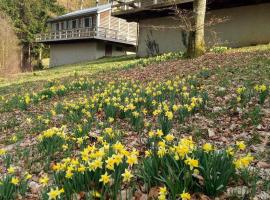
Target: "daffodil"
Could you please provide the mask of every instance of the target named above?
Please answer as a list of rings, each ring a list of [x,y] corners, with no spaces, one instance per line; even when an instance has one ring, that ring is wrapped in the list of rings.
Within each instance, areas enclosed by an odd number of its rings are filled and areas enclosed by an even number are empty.
[[[248,155],[242,158],[238,159],[235,161],[234,162],[236,168],[239,169],[248,167],[249,165],[254,159],[249,153]]]
[[[189,193],[183,192],[184,193],[180,194],[181,199],[184,200],[190,200],[191,199],[191,195]]]
[[[244,142],[245,141],[237,141],[236,144],[236,146],[239,148],[237,149],[244,150],[246,149],[246,146]]]
[[[166,200],[166,196],[168,192],[167,193],[167,189],[164,185],[164,187],[160,187],[159,189],[159,193],[158,200]]]
[[[203,145],[203,149],[205,152],[209,152],[213,150],[214,149],[212,145],[209,143],[207,143]]]
[[[110,175],[108,175],[107,171],[105,174],[101,175],[101,177],[99,181],[103,183],[105,185],[109,183],[111,178]]]
[[[138,159],[136,155],[131,155],[127,157],[127,163],[131,166],[135,165],[133,164],[138,164]]]
[[[169,111],[166,111],[165,116],[169,119],[167,120],[172,120],[173,118],[173,113]]]
[[[19,179],[16,177],[12,177],[11,182],[12,184],[17,186],[18,184],[19,186]]]
[[[49,179],[47,175],[43,175],[39,180],[39,183],[43,185],[41,186],[47,186],[49,181]]]
[[[185,161],[185,164],[189,165],[191,170],[194,168],[197,168],[199,165],[199,161],[197,159],[193,159],[188,157]]]
[[[50,192],[47,193],[47,194],[49,198],[49,200],[55,200],[59,198],[62,193],[64,193],[64,189],[59,189],[61,190],[57,189],[59,188],[53,189],[51,187]]]
[[[5,155],[6,154],[6,150],[4,149],[0,149],[0,156]]]
[[[158,137],[162,137],[164,135],[162,130],[158,129],[156,132],[156,134]]]
[[[125,171],[122,175],[124,183],[125,182],[130,182],[132,177],[133,177],[133,176],[130,170],[126,169],[125,170]]]
[[[14,174],[15,172],[15,167],[11,166],[7,169],[7,172],[10,174]]]
[[[169,142],[173,141],[175,137],[171,134],[169,134],[165,136],[165,140]]]
[[[32,178],[32,175],[27,172],[25,174],[25,179],[28,180]]]

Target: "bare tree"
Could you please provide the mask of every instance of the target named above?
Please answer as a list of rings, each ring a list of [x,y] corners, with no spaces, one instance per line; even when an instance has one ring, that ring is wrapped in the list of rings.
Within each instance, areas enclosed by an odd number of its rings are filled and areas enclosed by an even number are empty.
[[[184,44],[187,49],[186,53],[187,57],[194,58],[192,57],[197,57],[204,54],[206,50],[205,39],[205,30],[217,37],[216,31],[211,30],[214,25],[228,21],[226,17],[220,18],[222,17],[217,17],[213,15],[205,21],[206,15],[206,7],[207,3],[210,3],[214,0],[194,0],[193,5],[193,9],[184,9],[175,3],[175,1],[171,0],[172,6],[164,8],[155,8],[151,10],[159,12],[167,11],[171,18],[175,23],[172,25],[144,25],[140,27],[153,29],[158,30],[163,30],[165,31],[169,29],[175,29],[179,30],[179,34],[181,34],[186,38],[183,38]]]
[[[187,54],[190,57],[196,57],[200,56],[204,54],[206,50],[205,45],[204,35],[205,25],[206,5],[206,0],[194,0],[193,3],[193,8],[194,20],[193,24],[194,28],[191,32],[190,30],[189,39]]]

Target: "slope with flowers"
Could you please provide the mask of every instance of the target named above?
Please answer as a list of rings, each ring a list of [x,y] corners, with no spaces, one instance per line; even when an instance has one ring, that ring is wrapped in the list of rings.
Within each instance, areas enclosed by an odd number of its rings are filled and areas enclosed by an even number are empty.
[[[86,75],[77,73],[73,76],[47,82],[41,87],[35,87],[36,82],[28,83],[27,88],[32,88],[36,91],[3,96],[1,102],[1,171],[0,199],[173,199],[241,199],[245,198],[256,199],[269,199],[270,176],[269,163],[269,136],[270,105],[269,82],[270,70],[269,49],[250,52],[240,52],[230,51],[222,53],[210,53],[200,58],[192,60],[179,59],[182,54],[170,54],[155,58],[135,60],[121,69],[96,74]]]

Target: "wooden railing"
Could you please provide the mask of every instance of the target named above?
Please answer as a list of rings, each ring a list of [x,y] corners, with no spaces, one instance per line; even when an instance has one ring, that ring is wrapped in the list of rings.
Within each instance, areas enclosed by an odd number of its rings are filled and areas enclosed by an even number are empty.
[[[131,12],[135,12],[139,10],[154,8],[158,8],[159,7],[172,5],[181,3],[190,2],[194,0],[113,0],[112,3],[112,11],[114,15],[120,14],[124,12],[124,13]]]
[[[45,33],[37,35],[36,40],[38,42],[51,42],[58,41],[82,39],[94,38],[107,40],[111,40],[116,42],[120,42],[132,44],[136,44],[137,39],[135,35],[125,34],[121,33],[117,30],[110,29],[101,27],[96,27],[98,28],[82,28],[67,30],[65,30],[54,32]]]

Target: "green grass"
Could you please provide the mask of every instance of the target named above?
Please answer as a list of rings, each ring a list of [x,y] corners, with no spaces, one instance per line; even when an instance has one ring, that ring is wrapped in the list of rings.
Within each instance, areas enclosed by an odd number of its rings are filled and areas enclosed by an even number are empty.
[[[113,70],[122,69],[126,68],[132,64],[136,63],[137,59],[132,56],[122,56],[124,57],[105,58],[94,61],[77,64],[60,66],[59,67],[49,68],[44,70],[40,70],[32,72],[23,73],[12,75],[5,77],[0,77],[0,95],[4,95],[20,91],[25,89],[25,87],[31,85],[32,88],[39,87],[41,84],[50,80],[69,78],[75,75],[84,76],[89,76],[94,75],[99,73],[108,72]]]
[[[113,70],[118,69],[120,69],[124,67],[128,64],[135,62],[134,56],[125,56],[123,57],[105,58],[94,61],[77,64],[67,65],[51,68],[46,69],[44,70],[40,70],[32,72],[22,73],[7,77],[0,77],[0,88],[3,87],[13,84],[21,84],[26,82],[39,81],[51,79],[58,79],[74,75],[74,73],[76,73],[86,75],[90,75],[101,72]]]

